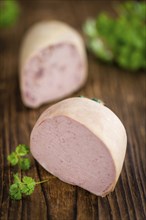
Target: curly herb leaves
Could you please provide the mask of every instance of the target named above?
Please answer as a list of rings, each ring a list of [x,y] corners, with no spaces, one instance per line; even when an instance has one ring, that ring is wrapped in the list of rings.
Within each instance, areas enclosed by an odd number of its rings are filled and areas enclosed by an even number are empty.
[[[106,62],[113,62],[117,63],[120,67],[131,70],[137,70],[141,68],[146,68],[146,62],[145,58],[146,52],[146,46],[145,42],[146,36],[146,30],[145,26],[146,18],[146,2],[134,2],[130,1],[120,5],[117,9],[118,13],[118,17],[115,19],[111,17],[107,14],[103,12],[95,19],[90,19],[86,21],[83,27],[83,30],[87,37],[87,44],[88,48],[92,51],[95,56]]]
[[[10,187],[9,192],[11,199],[16,200],[21,200],[23,196],[27,196],[32,194],[34,190],[36,185],[39,184],[43,183],[48,181],[49,180],[44,180],[39,182],[35,182],[35,180],[33,178],[26,176],[23,177],[21,181],[20,177],[17,175],[19,174],[14,174],[14,182]]]
[[[28,155],[30,151],[29,152],[29,147],[23,144],[21,144],[17,146],[14,152],[13,152],[9,155],[8,155],[7,159],[12,166],[18,165],[22,170],[28,170],[30,167],[30,162],[29,158],[23,157]]]
[[[16,0],[5,0],[1,2],[0,3],[0,27],[8,27],[13,25],[17,22],[20,12],[20,8]]]

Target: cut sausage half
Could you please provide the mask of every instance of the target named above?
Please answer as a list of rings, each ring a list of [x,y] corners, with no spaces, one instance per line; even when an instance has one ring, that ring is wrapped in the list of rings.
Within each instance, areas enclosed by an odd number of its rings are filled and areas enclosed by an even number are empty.
[[[39,106],[44,103],[51,102],[62,98],[69,95],[77,90],[82,86],[83,86],[87,77],[87,68],[86,55],[85,51],[84,44],[79,34],[72,28],[61,22],[53,21],[49,22],[42,22],[35,25],[29,30],[24,39],[21,50],[20,61],[20,85],[22,97],[24,104],[30,107],[34,108]]]
[[[113,112],[103,105],[86,98],[71,98],[58,103],[49,108],[41,115],[33,129],[31,134],[30,145],[32,154],[37,161],[48,171],[63,181],[70,184],[79,186],[87,190],[96,195],[104,196],[113,190],[115,186],[121,171],[125,155],[127,139],[125,130],[121,122]]]

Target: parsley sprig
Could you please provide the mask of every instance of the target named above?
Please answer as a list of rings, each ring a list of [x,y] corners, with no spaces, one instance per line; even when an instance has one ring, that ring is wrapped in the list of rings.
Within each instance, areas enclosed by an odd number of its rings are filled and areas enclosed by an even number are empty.
[[[95,98],[90,99],[100,104],[105,105],[105,103],[101,100],[94,97]]]
[[[18,3],[18,1],[14,0],[4,0],[0,2],[0,27],[4,28],[12,26],[17,22],[20,14],[20,7]]]
[[[10,187],[9,192],[11,199],[16,200],[21,200],[23,196],[27,196],[31,195],[34,191],[36,185],[49,181],[47,180],[49,179],[41,181],[37,182],[35,182],[35,180],[33,178],[26,176],[23,177],[21,181],[21,179],[18,174],[17,172],[15,175],[14,173],[14,182]]]
[[[16,151],[14,151],[9,155],[8,155],[7,159],[12,166],[18,165],[22,170],[28,170],[30,167],[30,159],[26,157],[29,153],[30,152],[29,147],[23,144],[21,144],[17,146],[15,150]]]
[[[10,198],[14,200],[21,200],[23,196],[28,196],[32,194],[34,190],[36,185],[43,183],[48,181],[49,179],[37,182],[31,177],[27,176],[23,176],[23,178],[19,177],[18,173],[17,173],[12,176],[14,176],[14,180],[12,184],[10,185],[9,192]],[[28,170],[30,167],[30,162],[29,158],[25,157],[30,153],[29,147],[23,144],[19,144],[16,148],[7,158],[9,162],[12,166],[18,165],[22,170]]]
[[[145,59],[146,49],[145,43],[146,35],[145,23],[146,23],[146,2],[128,1],[116,7],[116,11],[118,12],[118,16],[115,18],[109,15],[105,12],[100,13],[97,17],[98,18],[88,19],[83,26],[83,30],[87,37],[87,46],[92,53],[97,57],[102,60],[108,63],[115,62],[122,68],[135,71],[141,68],[146,69],[146,63]]]
[[[100,104],[105,105],[105,104],[102,100],[98,99],[95,97],[94,97],[90,99]],[[86,97],[82,95],[81,95],[77,97],[84,98]]]

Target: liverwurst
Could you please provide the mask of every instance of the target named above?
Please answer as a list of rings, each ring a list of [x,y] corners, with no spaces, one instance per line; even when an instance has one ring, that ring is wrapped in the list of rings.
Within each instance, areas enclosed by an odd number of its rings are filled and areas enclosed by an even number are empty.
[[[77,98],[72,98],[61,101],[44,111],[36,123],[31,133],[30,142],[30,149],[33,156],[46,170],[57,177],[61,180],[67,183],[81,187],[98,196],[104,196],[114,190],[122,168],[125,156],[127,141],[127,137],[125,129],[119,118],[108,108],[101,104],[92,100],[85,98],[75,97]]]
[[[20,58],[20,86],[22,99],[25,105],[29,107],[34,108],[38,107],[44,103],[50,102],[61,99],[66,96],[70,95],[84,85],[87,77],[87,62],[85,48],[83,41],[81,37],[77,31],[62,22],[56,21],[44,21],[36,24],[29,30],[24,38],[21,49]]]

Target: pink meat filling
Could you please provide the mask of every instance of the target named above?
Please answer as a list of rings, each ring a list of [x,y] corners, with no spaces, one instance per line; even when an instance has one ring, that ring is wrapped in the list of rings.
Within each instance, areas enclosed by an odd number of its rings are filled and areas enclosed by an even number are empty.
[[[70,118],[65,116],[58,116],[44,121],[43,121],[33,129],[31,136],[31,151],[35,159],[48,171],[63,181],[73,185],[79,186],[97,195],[103,195],[109,188],[112,184],[115,179],[115,168],[114,163],[109,152],[103,143],[87,128],[85,126]]]
[[[29,60],[25,66],[24,71],[22,75],[22,88],[23,98],[26,103],[31,106],[38,106],[43,103],[57,99],[61,98],[73,92],[77,89],[84,83],[85,77],[85,68],[82,60],[75,46],[71,44],[67,43],[61,43],[59,44],[53,45],[43,49],[36,54]]]

